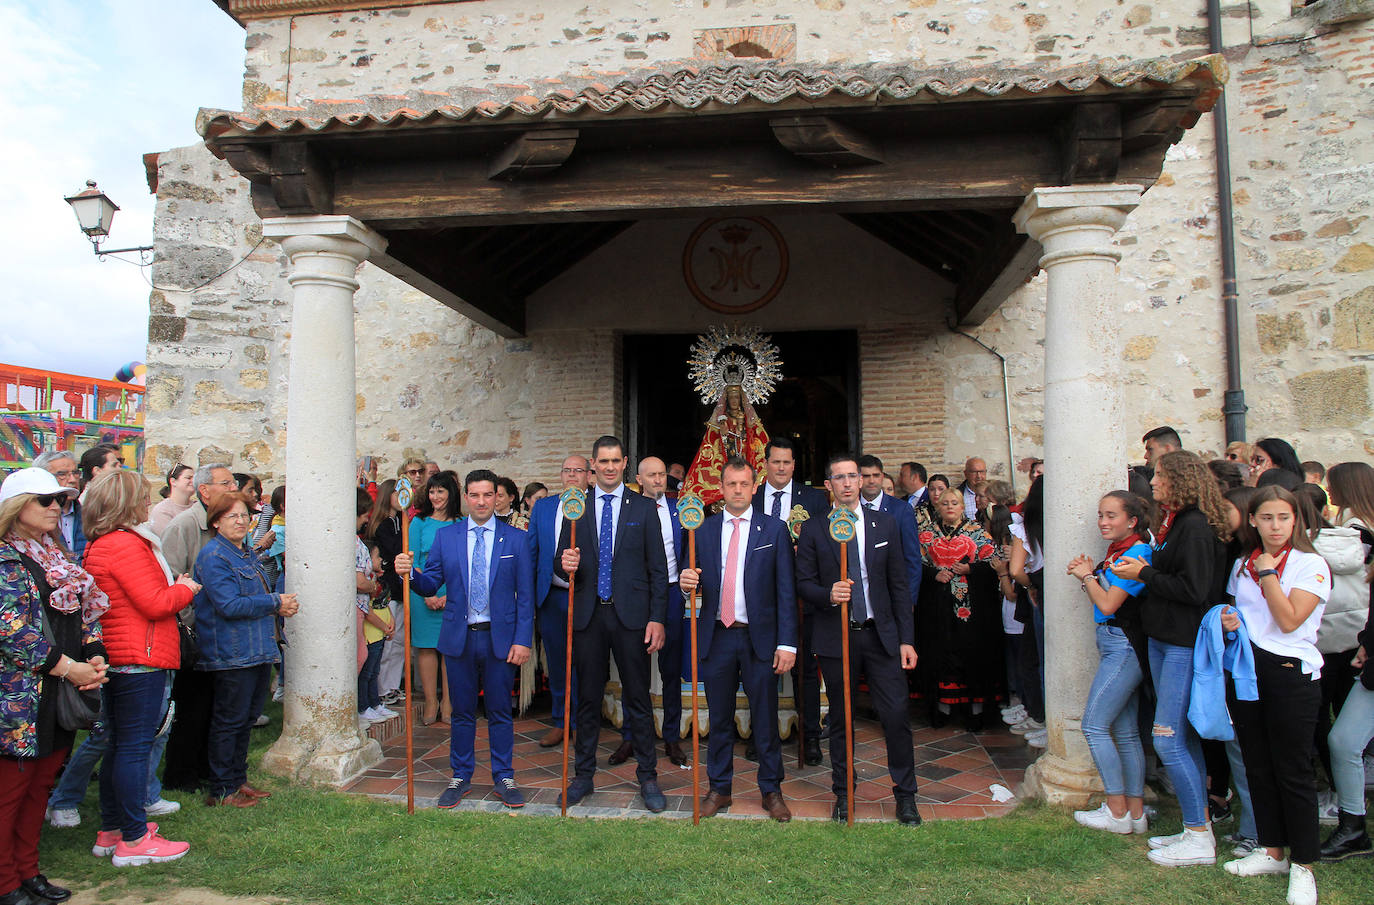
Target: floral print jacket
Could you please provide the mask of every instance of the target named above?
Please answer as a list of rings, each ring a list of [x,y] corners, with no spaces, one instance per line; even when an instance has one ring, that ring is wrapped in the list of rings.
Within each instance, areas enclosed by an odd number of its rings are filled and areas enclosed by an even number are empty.
[[[44,678],[66,651],[58,650],[47,642],[42,627],[44,609],[39,590],[16,549],[0,541],[0,755],[17,758],[38,756],[40,752],[38,714]],[[100,642],[100,627],[97,621],[82,628],[82,645]]]

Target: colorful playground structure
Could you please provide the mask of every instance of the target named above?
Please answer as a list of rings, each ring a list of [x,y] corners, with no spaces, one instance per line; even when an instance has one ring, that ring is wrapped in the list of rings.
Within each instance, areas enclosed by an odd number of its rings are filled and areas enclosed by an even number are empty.
[[[127,467],[141,470],[144,451],[143,422],[146,366],[136,361],[120,367],[113,381],[0,363],[0,473],[27,467],[38,454],[51,449],[69,450],[77,457],[96,443],[108,443],[119,449]]]

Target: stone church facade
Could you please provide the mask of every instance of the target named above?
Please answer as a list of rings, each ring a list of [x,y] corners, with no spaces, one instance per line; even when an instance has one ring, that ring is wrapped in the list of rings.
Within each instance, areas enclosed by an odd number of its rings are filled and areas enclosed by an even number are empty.
[[[1001,477],[1031,455],[1072,480],[1046,483],[1047,561],[1060,562],[1098,543],[1087,515],[1151,426],[1172,423],[1194,450],[1222,450],[1227,369],[1213,107],[1226,88],[1238,297],[1237,331],[1249,437],[1284,436],[1306,457],[1331,462],[1373,455],[1368,360],[1374,349],[1374,231],[1368,211],[1374,180],[1374,1],[1321,0],[1296,10],[1281,0],[1218,8],[1222,53],[1210,55],[1207,4],[941,0],[611,0],[579,6],[492,1],[216,0],[245,27],[244,110],[201,112],[202,144],[148,156],[150,185],[158,196],[147,396],[148,471],[182,462],[226,461],[273,484],[291,478],[289,558],[303,605],[290,631],[302,664],[269,766],[300,777],[337,782],[377,755],[356,734],[349,619],[334,603],[350,594],[351,462],[374,454],[388,475],[407,454],[554,484],[560,460],[608,431],[626,436],[630,453],[687,461],[705,413],[686,387],[685,344],[711,324],[746,319],[779,341],[787,383],[762,416],[773,431],[796,435],[811,479],[827,451],[846,446],[951,472],[976,453]],[[1063,575],[1046,577],[1050,751],[1031,776],[1050,798],[1081,801],[1097,780],[1077,725],[1091,675],[1093,636]]]

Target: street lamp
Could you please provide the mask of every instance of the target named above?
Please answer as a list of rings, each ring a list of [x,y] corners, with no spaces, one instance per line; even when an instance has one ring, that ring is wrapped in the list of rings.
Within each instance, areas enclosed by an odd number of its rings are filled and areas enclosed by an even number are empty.
[[[114,214],[120,208],[100,190],[94,180],[86,180],[86,190],[64,199],[72,208],[76,215],[81,230],[91,240],[94,252],[99,257],[116,254],[138,252],[142,266],[150,264],[153,246],[140,246],[108,250],[101,249],[100,241],[108,236]]]

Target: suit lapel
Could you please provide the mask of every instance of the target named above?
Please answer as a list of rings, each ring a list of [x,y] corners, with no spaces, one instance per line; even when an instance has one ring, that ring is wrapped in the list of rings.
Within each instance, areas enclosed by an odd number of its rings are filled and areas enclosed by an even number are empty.
[[[498,519],[493,518],[490,522],[493,528],[493,547],[489,552],[491,563],[487,573],[488,587],[489,591],[494,587],[497,571],[500,567],[501,561],[501,555],[506,536],[504,530],[510,527]]]
[[[457,524],[459,525],[457,542],[459,547],[458,565],[464,601],[467,597],[467,592],[470,580],[470,558],[468,540],[468,522],[465,520]]]

